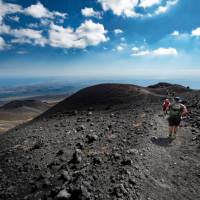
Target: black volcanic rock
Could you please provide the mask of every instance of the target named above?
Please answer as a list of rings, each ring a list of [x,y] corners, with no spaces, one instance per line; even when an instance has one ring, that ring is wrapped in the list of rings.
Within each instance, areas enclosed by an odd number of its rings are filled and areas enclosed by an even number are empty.
[[[42,102],[38,100],[15,100],[13,101],[12,101],[2,106],[1,109],[6,110],[11,110],[23,107],[28,107],[38,109],[45,110],[49,108],[49,106],[45,103]]]
[[[174,93],[176,95],[182,94],[186,92],[191,91],[191,89],[187,87],[181,86],[183,85],[173,84],[162,82],[159,83],[154,85],[152,85],[148,86],[149,90],[150,91],[157,94],[163,95],[167,95],[167,93],[172,93],[170,94]]]
[[[0,200],[17,200],[28,199],[33,200],[46,199],[50,200],[59,199],[80,200],[87,199],[96,200],[157,199],[162,200],[171,199],[176,200],[199,199],[199,191],[200,185],[199,178],[200,126],[199,122],[200,112],[199,106],[200,96],[200,91],[189,91],[180,94],[188,101],[189,117],[183,121],[176,140],[168,141],[168,124],[162,113],[162,95],[155,94],[151,89],[129,85],[111,84],[106,84],[83,89],[71,98],[66,99],[41,117],[0,136]],[[53,117],[49,118],[50,112]]]
[[[69,200],[71,196],[70,192],[69,194],[65,189],[63,190],[62,190],[57,194],[56,199],[59,200]]]
[[[174,96],[179,96],[185,93],[192,91],[190,88],[182,86],[182,85],[175,84],[163,83],[157,83],[159,84],[152,85],[148,87],[148,89],[149,91],[154,93],[157,94],[167,96],[171,96],[176,95]]]
[[[46,117],[53,114],[58,113],[65,113],[68,111],[76,109],[86,109],[90,111],[94,109],[99,107],[102,109],[103,107],[106,111],[109,105],[109,107],[116,105],[130,104],[132,102],[136,101],[140,101],[144,98],[154,99],[154,100],[159,98],[151,92],[148,91],[148,88],[146,88],[134,85],[124,84],[101,84],[93,86],[81,90],[63,101],[59,103],[54,107],[46,112],[43,116]]]
[[[147,86],[150,88],[165,88],[173,86],[174,85],[169,83],[163,82],[159,82],[161,83],[156,83],[158,84]]]

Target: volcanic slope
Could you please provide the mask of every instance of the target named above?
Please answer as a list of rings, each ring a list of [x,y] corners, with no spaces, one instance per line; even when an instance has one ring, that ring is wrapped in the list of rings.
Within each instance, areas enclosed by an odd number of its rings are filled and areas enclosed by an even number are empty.
[[[27,199],[34,200],[44,199],[95,200],[132,199],[145,200],[149,199],[154,200],[174,200],[187,199],[196,200],[200,199],[200,126],[199,122],[200,110],[200,91],[194,91],[178,94],[186,98],[190,112],[189,117],[183,122],[177,139],[171,142],[167,139],[167,123],[161,112],[161,96],[154,94],[146,88],[128,85],[110,84],[103,84],[84,89],[60,103],[40,117],[35,120],[6,133],[0,136],[0,199],[16,200]]]
[[[37,100],[14,100],[0,107],[0,133],[2,133],[16,126],[17,125],[30,120],[34,118],[44,112],[50,108],[50,105],[47,104]]]
[[[158,94],[164,95],[168,94],[167,93],[172,95],[173,93],[176,94],[180,94],[192,91],[189,87],[185,87],[181,85],[175,84],[173,84],[162,82],[159,83],[154,85],[148,86],[148,90]]]
[[[81,90],[55,106],[46,113],[45,114],[46,116],[51,114],[60,113],[58,112],[63,113],[66,111],[77,109],[85,109],[86,107],[90,107],[94,106],[99,109],[104,108],[105,108],[106,105],[108,109],[116,105],[130,105],[131,102],[145,102],[148,98],[150,102],[151,101],[158,98],[157,97],[156,93],[152,93],[155,91],[151,91],[147,88],[142,87],[134,85],[126,84],[100,84],[94,86],[88,87]]]

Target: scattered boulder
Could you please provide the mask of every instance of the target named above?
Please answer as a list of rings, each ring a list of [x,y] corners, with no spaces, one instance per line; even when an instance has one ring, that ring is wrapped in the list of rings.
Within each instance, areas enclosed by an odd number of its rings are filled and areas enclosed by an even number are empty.
[[[116,153],[113,154],[113,157],[116,159],[120,159],[121,155],[122,154],[120,154],[116,152]]]
[[[130,149],[126,151],[128,152],[126,153],[131,154],[138,154],[138,150],[136,149]]]
[[[119,184],[115,186],[113,190],[113,194],[117,197],[122,197],[128,193],[123,184]]]
[[[56,154],[56,156],[60,156],[64,154],[64,150],[60,149],[62,150],[59,150]]]
[[[75,164],[81,163],[82,159],[82,151],[80,149],[76,149],[74,153],[73,152],[72,160],[69,162]]]
[[[91,116],[93,113],[91,111],[87,113],[87,116]]]
[[[99,157],[94,157],[93,159],[93,163],[96,164],[98,164],[102,163],[102,159]]]
[[[49,179],[47,178],[46,177],[43,181],[43,188],[47,188],[52,185],[51,184],[51,183]]]
[[[133,162],[130,158],[126,158],[120,163],[123,165],[132,165],[133,163]]]
[[[81,150],[85,149],[84,148],[84,144],[81,142],[80,142],[76,144],[76,147]]]
[[[60,176],[60,179],[63,179],[65,181],[70,181],[71,179],[71,177],[69,173],[67,172],[69,171],[63,170]]]
[[[77,127],[76,130],[76,131],[80,132],[78,131],[82,131],[86,129],[87,128],[83,125],[81,125]]]
[[[58,194],[57,193],[56,200],[69,200],[71,198],[71,194],[66,190],[65,189],[61,190]]]
[[[33,146],[32,146],[30,150],[32,151],[38,149],[39,149],[43,146],[43,142],[39,141],[38,141],[36,142],[35,142]]]
[[[133,185],[137,184],[136,183],[136,180],[132,177],[129,178],[129,183]]]
[[[87,143],[91,143],[97,140],[98,140],[98,136],[95,134],[89,134],[85,137],[87,138]]]

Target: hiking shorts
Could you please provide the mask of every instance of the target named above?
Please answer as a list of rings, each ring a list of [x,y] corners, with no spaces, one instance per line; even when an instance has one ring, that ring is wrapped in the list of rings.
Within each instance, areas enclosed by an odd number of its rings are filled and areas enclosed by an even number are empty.
[[[163,111],[166,111],[167,110],[167,106],[163,106]]]
[[[171,116],[168,118],[169,126],[179,126],[181,121],[181,117],[179,116]]]

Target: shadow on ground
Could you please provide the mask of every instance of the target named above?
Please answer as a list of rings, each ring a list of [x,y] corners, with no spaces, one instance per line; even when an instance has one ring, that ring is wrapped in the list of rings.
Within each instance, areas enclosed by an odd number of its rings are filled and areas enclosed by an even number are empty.
[[[157,137],[152,137],[151,139],[152,143],[157,144],[155,145],[167,147],[170,146],[170,145],[172,141],[172,139],[170,139],[167,137],[161,137],[155,138]]]

